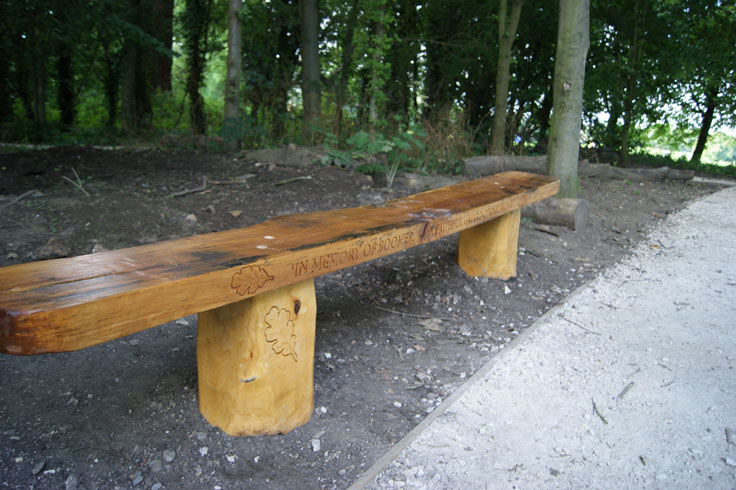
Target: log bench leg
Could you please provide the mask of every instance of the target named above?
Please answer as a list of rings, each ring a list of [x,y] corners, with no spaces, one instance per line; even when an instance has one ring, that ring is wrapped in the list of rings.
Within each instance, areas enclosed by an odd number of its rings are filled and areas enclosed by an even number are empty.
[[[520,210],[516,209],[485,223],[473,227],[460,232],[457,259],[458,264],[471,276],[497,278],[505,280],[516,276],[517,253],[520,218]]]
[[[200,313],[198,320],[197,355],[200,411],[208,421],[230,435],[259,435],[285,433],[307,422],[313,410],[313,378],[316,306],[313,279],[305,281],[211,310]]]

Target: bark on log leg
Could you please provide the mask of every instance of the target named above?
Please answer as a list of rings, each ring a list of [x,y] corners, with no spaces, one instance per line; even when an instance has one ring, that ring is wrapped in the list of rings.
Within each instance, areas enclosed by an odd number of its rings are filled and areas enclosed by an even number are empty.
[[[471,276],[497,278],[505,280],[516,276],[517,253],[520,218],[520,210],[517,209],[488,222],[460,232],[457,259],[458,264]]]
[[[286,433],[308,421],[313,410],[313,368],[316,310],[316,303],[313,279],[305,281],[199,314],[197,346],[200,411],[210,423],[235,436]]]
[[[548,198],[548,199],[526,206],[522,210],[522,217],[529,218],[536,223],[551,225],[557,225],[566,226],[571,229],[577,231],[584,229],[587,224],[589,212],[587,201],[581,199],[559,198]]]

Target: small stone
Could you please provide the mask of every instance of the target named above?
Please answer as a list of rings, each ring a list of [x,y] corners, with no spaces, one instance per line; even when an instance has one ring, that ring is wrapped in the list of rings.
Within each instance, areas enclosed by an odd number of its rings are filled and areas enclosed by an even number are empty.
[[[730,457],[726,457],[725,459],[725,463],[729,466],[734,467],[736,467],[736,460],[735,460]]]
[[[311,441],[312,451],[315,452],[319,452],[321,448],[321,443],[320,439],[312,439]]]
[[[175,324],[181,326],[187,326],[189,325],[189,321],[183,318],[181,319],[176,320]]]
[[[35,465],[34,466],[31,471],[34,476],[40,474],[43,469],[44,468],[46,463],[44,461],[40,462]]]
[[[204,446],[199,448],[199,452],[202,457],[206,456],[208,453],[208,447]]]
[[[736,445],[736,434],[734,434],[734,430],[730,428],[726,428],[725,430],[726,438],[727,443],[730,444]]]
[[[183,219],[187,222],[193,224],[198,222],[196,215],[192,214],[189,214]]]
[[[97,243],[93,246],[92,251],[93,255],[94,254],[108,251],[108,249],[103,245],[99,243]]]
[[[17,259],[18,258],[18,254],[13,252],[11,252],[7,254],[6,257],[7,260]]]
[[[163,460],[167,463],[171,463],[176,457],[176,452],[173,450],[168,449],[163,451]]]
[[[508,295],[509,294],[513,291],[506,285],[504,285],[504,294]]]
[[[144,479],[141,473],[139,471],[134,477],[132,482],[133,486],[136,486],[140,484],[143,480]]]
[[[226,459],[229,463],[234,464],[236,459],[234,455],[228,455],[227,454]]]
[[[66,257],[70,256],[72,253],[71,247],[66,243],[60,239],[54,236],[49,239],[46,244],[45,244],[36,251],[36,258],[40,260],[44,260],[48,259]]]
[[[80,481],[79,477],[74,473],[71,473],[67,478],[65,482],[65,490],[75,490],[78,488]]]
[[[393,402],[393,406],[396,408],[402,408],[402,403],[398,401],[394,401],[396,402]]]
[[[158,472],[162,470],[163,468],[163,463],[159,460],[156,459],[154,460],[149,461],[148,465],[152,472]]]
[[[157,482],[158,483],[154,483],[151,487],[151,490],[160,490],[164,487],[163,486],[162,484]]]

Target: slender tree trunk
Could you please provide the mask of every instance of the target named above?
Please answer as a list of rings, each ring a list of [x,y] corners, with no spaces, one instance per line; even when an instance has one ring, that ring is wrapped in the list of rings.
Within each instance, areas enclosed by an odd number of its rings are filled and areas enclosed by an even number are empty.
[[[123,44],[121,86],[121,128],[128,133],[134,133],[142,129],[149,129],[152,125],[153,114],[149,90],[149,74],[148,63],[150,56],[139,43],[136,39],[126,39]],[[146,14],[142,0],[128,0],[128,5],[131,15],[128,21],[139,27],[148,19],[142,19]]]
[[[537,139],[539,147],[543,150],[542,153],[547,153],[548,141],[548,132],[550,128],[550,120],[553,104],[553,94],[550,92],[545,92],[543,100],[537,116],[538,123],[539,125]]]
[[[152,109],[148,86],[148,79],[143,59],[143,51],[135,41],[127,40],[123,48],[123,58],[122,65],[123,73],[121,79],[121,126],[124,131],[131,133],[150,128],[152,123]]]
[[[66,43],[61,43],[57,58],[57,100],[60,112],[60,117],[61,123],[64,128],[70,128],[74,125],[75,115],[75,96],[74,85],[73,62],[70,50]]]
[[[0,68],[0,125],[7,122],[11,121],[13,117],[13,111],[11,95],[10,73],[9,64],[11,51],[6,43],[10,43],[10,39],[0,39]],[[9,34],[10,30],[4,20],[0,20],[0,32]]]
[[[225,104],[224,111],[225,125],[228,129],[225,140],[227,149],[231,151],[237,151],[240,147],[241,140],[240,115],[240,77],[242,69],[242,38],[241,34],[242,24],[241,16],[242,0],[229,0],[228,21],[228,42],[227,71],[225,89]]]
[[[491,148],[491,154],[500,155],[504,153],[505,130],[508,106],[509,85],[511,56],[511,49],[518,25],[521,10],[524,0],[512,0],[510,15],[507,15],[507,0],[499,0],[499,49],[498,66],[496,75],[495,100]]]
[[[137,129],[137,116],[135,90],[136,83],[135,79],[136,75],[136,68],[137,60],[135,43],[131,40],[126,40],[123,45],[122,62],[121,91],[121,129],[127,133],[134,133]]]
[[[187,58],[187,72],[185,90],[190,101],[190,117],[191,127],[194,134],[205,134],[207,130],[207,125],[204,100],[200,93],[206,62],[206,51],[211,13],[212,0],[187,0],[183,31],[185,40],[184,45]]]
[[[345,28],[345,35],[342,44],[342,50],[340,58],[341,62],[339,75],[335,89],[336,108],[335,113],[335,134],[340,138],[343,131],[343,108],[347,102],[348,92],[348,81],[352,71],[352,58],[354,50],[354,33],[359,11],[357,0],[353,0],[351,10]]]
[[[627,62],[626,88],[623,98],[623,123],[621,137],[619,164],[623,164],[628,160],[630,129],[633,123],[634,113],[634,102],[636,98],[636,85],[642,49],[643,40],[641,34],[641,26],[645,25],[648,9],[648,0],[636,0],[634,8],[637,18],[633,30],[632,42]]]
[[[319,21],[318,0],[301,0],[301,32],[302,54],[302,86],[303,108],[303,120],[302,125],[304,143],[313,144],[317,134],[316,130],[320,124],[321,116],[321,109],[320,64],[318,48],[319,28]]]
[[[705,148],[710,129],[714,115],[716,106],[717,90],[715,89],[708,89],[706,93],[706,110],[703,114],[699,135],[696,146],[691,158],[691,162],[695,163],[699,163],[702,157],[703,152]]]
[[[590,5],[589,0],[560,0],[560,7],[553,93],[554,102],[547,167],[548,174],[560,178],[561,185],[558,197],[577,197],[580,191],[577,171],[582,115],[582,103],[586,56],[589,46],[589,15]]]
[[[173,42],[173,20],[174,0],[154,0],[152,4],[153,20],[154,28],[153,33],[154,37],[162,43],[165,48],[171,50]],[[169,55],[153,51],[151,57],[151,85],[154,90],[167,92],[171,92],[172,88],[172,59]]]
[[[374,57],[371,76],[371,85],[369,107],[369,124],[371,133],[375,133],[376,128],[378,121],[378,104],[379,92],[383,89],[378,71],[379,65],[382,61],[383,55],[383,39],[385,36],[385,26],[383,21],[386,11],[386,6],[385,2],[381,2],[379,9],[379,19],[376,25],[376,43],[378,45],[374,47]]]
[[[40,127],[45,126],[47,122],[46,111],[46,98],[47,76],[47,71],[45,61],[43,58],[35,61],[33,76],[33,118],[36,125]]]
[[[33,121],[37,127],[45,126],[47,122],[46,111],[46,99],[47,77],[46,57],[43,52],[43,48],[38,39],[39,35],[38,31],[39,27],[34,25],[28,40],[31,47],[30,51],[32,71],[32,95]]]

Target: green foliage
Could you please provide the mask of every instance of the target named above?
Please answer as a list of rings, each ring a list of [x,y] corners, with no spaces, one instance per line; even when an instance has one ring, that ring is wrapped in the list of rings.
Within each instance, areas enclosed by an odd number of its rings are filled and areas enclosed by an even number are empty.
[[[126,140],[119,130],[124,47],[132,42],[140,48],[146,64],[154,53],[173,56],[173,91],[151,94],[153,132],[138,134],[137,139],[192,131],[193,108],[186,93],[201,95],[205,129],[243,136],[246,148],[300,142],[302,117],[299,0],[244,0],[242,120],[225,123],[222,114],[225,68],[226,2],[207,0],[176,0],[173,53],[158,38],[151,1],[24,0],[2,4],[0,52],[5,70],[0,69],[0,110],[0,136],[5,141],[114,144]],[[322,135],[327,154],[325,162],[350,167],[357,157],[370,171],[390,173],[392,169],[443,173],[460,171],[462,157],[487,151],[492,113],[498,38],[498,1],[321,0],[320,49],[322,80]],[[626,120],[629,126],[629,145],[638,153],[652,148],[691,155],[710,94],[716,94],[714,128],[736,125],[735,47],[736,8],[731,0],[592,0],[591,5],[591,43],[585,85],[585,136],[590,145],[619,150]],[[506,146],[517,152],[544,153],[551,106],[551,89],[559,2],[526,0],[513,49]],[[735,143],[712,130],[702,160],[713,162],[733,162]],[[76,117],[72,128],[59,124],[71,96]],[[34,100],[34,80],[45,83],[44,98]],[[72,57],[73,80],[64,75],[64,57]],[[186,80],[195,59],[201,76]],[[71,84],[74,94],[58,95]]]
[[[387,181],[387,187],[391,187],[398,172],[402,170],[417,171],[426,171],[426,164],[422,159],[426,147],[423,140],[428,136],[421,126],[413,125],[392,136],[385,136],[381,132],[371,133],[364,131],[359,131],[348,138],[343,149],[337,148],[337,139],[334,134],[326,133],[324,143],[326,154],[322,161],[323,164],[334,164],[347,167],[355,167],[358,172],[370,174],[385,174]]]

